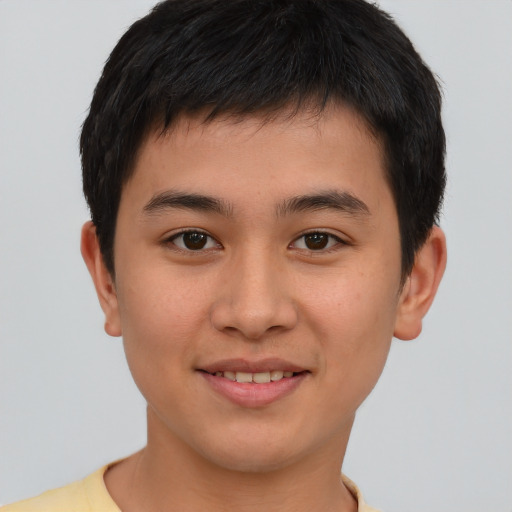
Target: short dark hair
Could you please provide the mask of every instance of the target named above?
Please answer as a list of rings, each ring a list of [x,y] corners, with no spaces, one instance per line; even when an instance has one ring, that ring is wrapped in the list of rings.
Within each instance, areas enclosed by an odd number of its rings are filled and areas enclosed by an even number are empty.
[[[107,268],[114,275],[113,249],[117,214],[123,186],[133,171],[135,155],[147,133],[159,125],[165,132],[180,115],[206,111],[205,122],[223,114],[241,116],[259,113],[274,114],[289,108],[295,113],[313,105],[319,115],[330,101],[350,105],[363,117],[384,148],[387,176],[397,208],[402,250],[402,273],[405,277],[412,269],[416,252],[426,240],[432,227],[438,220],[446,180],[444,167],[445,137],[441,120],[441,94],[435,77],[422,60],[407,37],[388,14],[364,0],[169,0],[156,5],[148,15],[134,23],[122,37],[110,55],[94,93],[89,113],[83,125],[80,141],[84,191],[98,235],[101,251]]]

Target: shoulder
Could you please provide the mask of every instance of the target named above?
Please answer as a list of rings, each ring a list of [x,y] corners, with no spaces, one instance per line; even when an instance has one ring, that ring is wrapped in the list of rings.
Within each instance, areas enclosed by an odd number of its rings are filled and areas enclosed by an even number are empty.
[[[352,494],[356,500],[358,504],[358,512],[380,512],[380,511],[366,504],[364,500],[363,496],[360,490],[355,483],[343,474],[342,476],[342,480],[344,484],[349,490]]]
[[[0,508],[0,512],[69,512],[89,512],[89,508],[87,498],[83,488],[82,482],[75,482],[67,486],[45,492],[41,495],[5,506]]]
[[[11,504],[0,508],[0,512],[91,512],[99,510],[103,512],[119,512],[118,508],[110,497],[103,481],[103,476],[108,466],[105,466],[82,480],[70,484],[63,487],[45,492],[38,496]]]

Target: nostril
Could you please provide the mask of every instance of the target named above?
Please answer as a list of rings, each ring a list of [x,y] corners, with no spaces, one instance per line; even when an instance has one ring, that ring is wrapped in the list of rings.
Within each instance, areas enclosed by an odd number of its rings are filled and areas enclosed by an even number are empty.
[[[280,290],[276,290],[275,287],[267,286],[258,288],[257,283],[246,283],[243,287],[240,283],[236,286],[226,291],[226,295],[211,305],[210,314],[212,326],[219,331],[231,335],[239,334],[248,340],[258,340],[269,335],[276,335],[282,331],[291,329],[297,324],[298,316],[294,303]]]

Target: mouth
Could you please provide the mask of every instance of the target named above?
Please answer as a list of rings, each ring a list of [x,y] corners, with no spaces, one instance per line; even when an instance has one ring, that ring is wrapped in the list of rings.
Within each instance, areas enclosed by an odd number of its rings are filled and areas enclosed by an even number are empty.
[[[262,372],[231,371],[216,371],[212,373],[208,372],[205,370],[200,370],[210,375],[227,379],[233,382],[243,383],[264,384],[272,382],[276,382],[296,376],[303,373],[307,373],[306,370],[297,372],[278,370],[273,370]]]
[[[198,369],[198,373],[202,375],[207,384],[216,395],[224,397],[236,405],[248,408],[267,406],[293,393],[311,373],[310,371],[280,360],[268,360],[257,363],[249,363],[243,360],[229,360]]]

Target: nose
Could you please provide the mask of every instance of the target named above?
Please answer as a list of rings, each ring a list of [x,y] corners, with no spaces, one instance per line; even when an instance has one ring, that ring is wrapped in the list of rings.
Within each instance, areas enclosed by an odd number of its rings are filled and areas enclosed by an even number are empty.
[[[275,334],[292,329],[297,324],[298,318],[296,306],[291,296],[285,271],[271,258],[265,255],[253,253],[242,255],[225,268],[223,274],[220,278],[224,281],[219,288],[220,292],[218,298],[213,304],[210,312],[212,324],[217,330],[233,334],[237,333],[247,339],[252,340],[258,340],[271,333]]]

